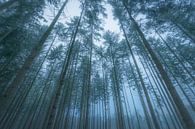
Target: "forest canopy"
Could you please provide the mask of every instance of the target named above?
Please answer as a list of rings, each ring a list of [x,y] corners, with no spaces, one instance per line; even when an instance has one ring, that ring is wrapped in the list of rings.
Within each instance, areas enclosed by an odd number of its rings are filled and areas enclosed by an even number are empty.
[[[194,0],[0,0],[0,129],[195,129],[195,4]]]

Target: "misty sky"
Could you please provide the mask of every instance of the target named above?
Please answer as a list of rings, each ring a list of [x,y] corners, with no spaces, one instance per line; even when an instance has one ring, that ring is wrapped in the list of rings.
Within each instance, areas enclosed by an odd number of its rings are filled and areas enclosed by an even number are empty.
[[[64,23],[74,16],[79,16],[80,14],[81,9],[79,8],[80,4],[78,0],[73,0],[69,1],[64,11],[64,12],[60,18],[60,22]],[[105,5],[107,17],[108,18],[104,19],[104,23],[103,28],[104,26],[105,31],[108,30],[113,31],[117,33],[120,33],[120,30],[116,19],[115,21],[113,18],[112,7],[109,5],[107,4]],[[53,7],[49,7],[45,9],[44,17],[45,17],[47,21],[47,25],[48,24],[52,21],[54,17],[57,12],[57,9],[55,12]]]

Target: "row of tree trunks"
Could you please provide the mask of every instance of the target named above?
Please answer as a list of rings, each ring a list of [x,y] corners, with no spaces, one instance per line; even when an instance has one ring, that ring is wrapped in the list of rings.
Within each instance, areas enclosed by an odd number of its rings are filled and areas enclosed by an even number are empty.
[[[193,43],[195,44],[195,36],[191,33],[187,30],[189,29],[187,29],[181,24],[176,21],[178,20],[171,20],[172,23],[180,30],[189,38],[192,42]]]
[[[146,98],[148,105],[153,121],[154,125],[156,129],[160,129],[160,126],[158,122],[153,108],[148,92],[144,83],[144,80],[143,79],[140,71],[136,60],[130,44],[123,25],[121,22],[121,25],[126,41],[128,47],[131,55],[133,59],[133,61],[135,65],[140,81],[142,86],[142,88],[146,97]],[[140,89],[139,86],[138,89]]]
[[[117,70],[116,61],[113,50],[113,43],[110,43],[110,53],[109,51],[110,55],[113,69],[112,67],[113,75],[112,74],[113,79],[113,94],[114,104],[116,105],[117,121],[118,124],[117,125],[118,129],[125,129],[125,125],[124,114],[121,97],[122,97],[121,95],[121,91],[120,84],[118,78]]]
[[[172,49],[169,45],[160,34],[155,28],[156,35],[157,34],[164,43],[169,50],[174,56],[176,58],[183,68],[192,79],[194,82],[195,80],[195,78],[188,69],[188,67],[187,69],[185,65],[179,57]]]
[[[71,61],[72,53],[78,31],[84,11],[84,8],[83,8],[75,30],[73,33],[73,37],[70,38],[73,40],[71,40],[67,54],[66,59],[64,59],[64,62],[61,73],[60,72],[60,76],[56,86],[56,90],[54,91],[54,95],[52,97],[48,112],[48,117],[45,123],[46,123],[45,126],[46,124],[45,128],[48,129],[53,129],[54,127],[54,122],[56,118],[56,112],[57,114],[56,107],[58,104],[60,100],[60,97],[62,93],[62,89],[65,82],[64,80],[67,73],[67,70]]]
[[[148,70],[148,71],[150,74],[152,78],[153,79],[159,93],[166,108],[172,121],[172,124],[174,124],[174,127],[177,128],[181,129],[184,127],[181,127],[181,123],[182,122],[178,121],[178,116],[176,116],[175,112],[170,103],[170,102],[167,97],[163,89],[162,88],[162,84],[163,86],[162,82],[159,81],[159,76],[156,76],[155,72],[154,68],[155,70],[155,68],[151,66],[151,64],[147,61],[151,61],[147,59],[150,58],[146,56],[148,55],[141,54],[143,58],[141,59],[143,59],[143,63],[147,66]],[[176,121],[176,125],[175,123]]]
[[[17,72],[15,76],[15,77],[11,83],[11,84],[8,85],[7,89],[5,89],[4,94],[5,97],[11,95],[13,95],[18,87],[19,87],[25,76],[27,72],[30,68],[33,63],[33,62],[39,54],[43,47],[45,42],[53,29],[56,23],[64,9],[68,1],[69,0],[66,0],[60,9],[58,13],[55,17],[54,19],[46,31],[42,36],[38,43],[36,45],[32,50],[30,53],[30,54],[26,59],[23,65]]]
[[[28,87],[24,87],[24,89],[19,89],[21,90],[20,94],[16,94],[16,95],[9,98],[10,99],[6,98],[10,101],[7,101],[7,108],[5,112],[1,114],[0,122],[1,121],[3,122],[0,124],[0,128],[1,126],[5,128],[6,126],[6,124],[8,124],[11,121],[14,121],[19,113],[19,109],[23,106],[22,105],[26,99],[26,98],[29,93],[31,89],[32,91],[33,85],[35,82],[38,76],[38,75],[40,72],[46,59],[47,58],[50,51],[53,45],[56,38],[56,35],[55,35],[53,40],[46,53],[40,63],[40,65],[37,71],[35,71],[35,74],[28,84],[29,85]],[[9,121],[8,123],[5,122],[8,121]]]
[[[152,58],[163,79],[164,83],[165,81],[166,86],[170,93],[182,117],[182,118],[186,125],[186,128],[191,129],[193,129],[195,126],[194,122],[191,117],[187,109],[184,104],[175,88],[170,79],[168,76],[167,72],[164,70],[163,66],[160,61],[157,57],[155,53],[152,49],[150,45],[146,39],[143,33],[139,27],[137,23],[133,17],[132,17],[128,7],[123,0],[123,4],[129,16],[129,18],[134,28],[141,40],[143,44],[148,51]]]

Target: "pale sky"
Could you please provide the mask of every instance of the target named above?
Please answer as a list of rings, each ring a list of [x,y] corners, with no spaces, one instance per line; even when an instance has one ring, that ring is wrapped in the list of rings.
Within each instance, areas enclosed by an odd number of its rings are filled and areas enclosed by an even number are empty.
[[[64,12],[61,16],[59,20],[60,22],[64,23],[74,16],[78,16],[80,15],[81,9],[79,8],[80,4],[81,3],[77,0],[70,0],[66,6]],[[103,26],[106,32],[106,30],[108,30],[113,31],[117,33],[120,33],[120,30],[116,19],[115,21],[113,18],[112,7],[109,5],[107,4],[105,5],[107,17],[105,20],[104,18],[105,22]],[[46,19],[48,22],[45,24],[49,24],[53,19],[55,15],[56,11],[55,12],[53,7],[49,7],[45,9],[45,11],[44,15]]]
[[[106,7],[106,12],[108,17],[107,18],[106,20],[105,18],[105,30],[108,30],[113,31],[117,33],[121,33],[120,32],[119,26],[116,19],[115,21],[113,15],[112,11],[112,7],[111,6],[107,4],[105,7]]]

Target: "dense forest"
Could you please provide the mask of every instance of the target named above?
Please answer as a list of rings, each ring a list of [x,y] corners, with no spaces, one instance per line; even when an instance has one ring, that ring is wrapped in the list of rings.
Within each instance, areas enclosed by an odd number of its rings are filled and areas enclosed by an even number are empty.
[[[195,129],[195,0],[0,0],[0,129]],[[107,29],[109,25],[113,25],[111,29]],[[120,32],[116,32],[114,28],[118,28]],[[108,18],[108,15],[112,15],[113,19]],[[111,13],[107,11],[110,7]],[[79,11],[79,15],[74,14]],[[116,25],[112,23],[116,21]]]

